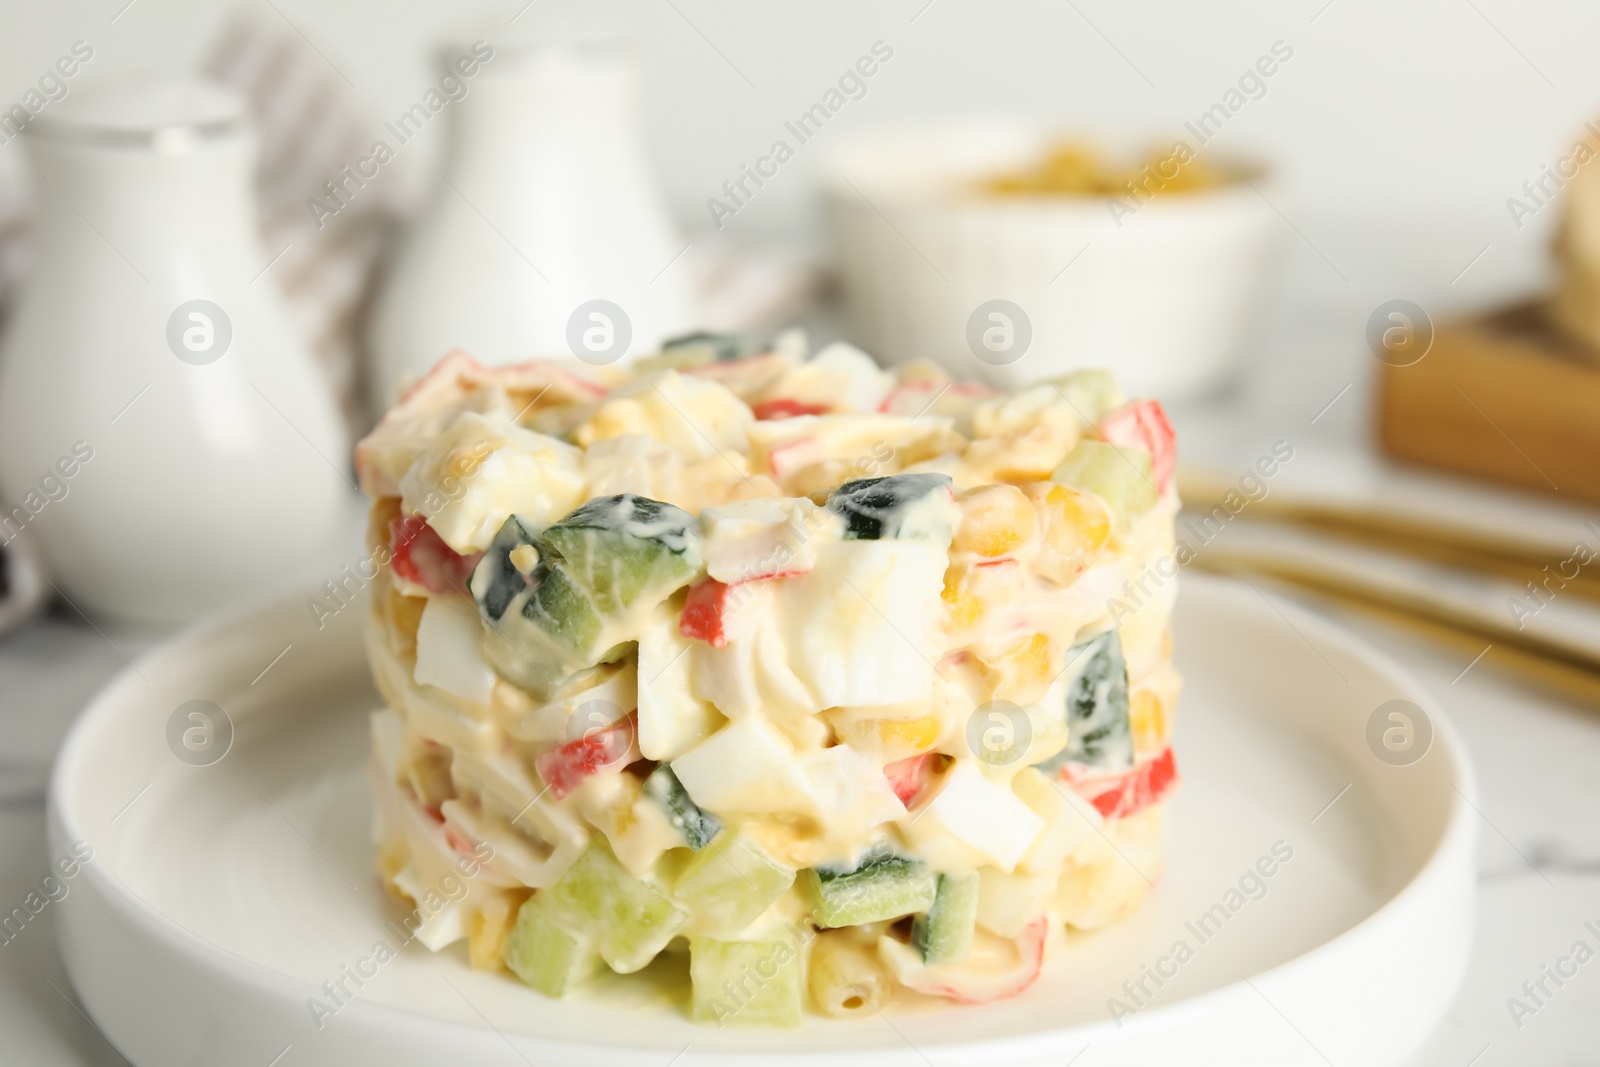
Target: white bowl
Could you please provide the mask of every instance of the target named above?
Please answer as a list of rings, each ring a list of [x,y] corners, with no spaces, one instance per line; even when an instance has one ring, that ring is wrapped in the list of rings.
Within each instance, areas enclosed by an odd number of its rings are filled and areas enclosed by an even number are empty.
[[[1012,123],[978,123],[860,139],[844,144],[823,166],[826,214],[841,273],[852,335],[864,348],[890,363],[930,357],[957,375],[1012,389],[1083,366],[1112,367],[1131,393],[1182,401],[1222,386],[1248,349],[1283,231],[1264,175],[1209,190],[1157,197],[1114,213],[1107,199],[1095,197],[992,197],[971,191],[972,182],[1035,160],[1055,137],[1048,129]],[[969,334],[1003,324],[981,306],[996,300],[1010,301],[1027,320],[1012,322],[1013,342],[997,351],[975,346]],[[1233,165],[1202,148],[1201,158]]]
[[[59,757],[51,789],[51,856],[84,841],[94,851],[55,908],[66,968],[96,1026],[138,1067],[178,1064],[423,1067],[438,1063],[585,1064],[595,1067],[800,1067],[990,1067],[1068,1064],[1090,1043],[1081,1067],[1131,1067],[1144,1064],[1392,1067],[1406,1061],[1446,1012],[1464,971],[1473,932],[1475,788],[1464,748],[1443,715],[1397,665],[1359,641],[1294,605],[1272,606],[1248,586],[1186,574],[1175,620],[1177,658],[1186,680],[1176,739],[1185,786],[1172,803],[1168,874],[1138,914],[1115,928],[1075,938],[1024,995],[980,1008],[896,1002],[881,1016],[836,1020],[810,1017],[798,1031],[699,1028],[685,1018],[674,994],[631,977],[564,1001],[548,1000],[507,976],[471,971],[459,946],[434,956],[414,943],[382,966],[369,966],[376,942],[396,940],[372,863],[365,712],[376,703],[362,652],[363,603],[343,608],[321,631],[298,599],[195,628],[110,684],[77,722]],[[167,741],[174,710],[197,698],[217,701],[233,721],[232,747],[207,767],[178,759]],[[1409,766],[1378,759],[1368,739],[1373,710],[1399,696],[1432,725],[1432,745]],[[1192,932],[1270,851],[1294,854],[1210,937]],[[1111,1017],[1110,998],[1127,999],[1125,981],[1143,981],[1154,1000],[1132,1017]],[[327,1018],[325,981],[355,995]],[[1180,938],[1195,952],[1174,974],[1169,956]],[[1142,976],[1152,967],[1167,975],[1158,991]]]

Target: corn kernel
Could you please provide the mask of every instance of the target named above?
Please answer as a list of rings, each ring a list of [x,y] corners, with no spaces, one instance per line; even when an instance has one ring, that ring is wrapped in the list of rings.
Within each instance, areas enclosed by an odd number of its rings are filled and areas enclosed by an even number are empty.
[[[1020,490],[1011,485],[992,485],[966,493],[960,498],[961,518],[953,543],[954,548],[988,557],[997,557],[1013,551],[1032,536],[1036,523],[1036,518],[1027,496]]]
[[[1070,584],[1089,565],[1092,558],[1109,540],[1112,530],[1110,518],[1103,505],[1093,496],[1059,484],[1040,482],[1027,486],[1026,491],[1038,512],[1044,532],[1044,545],[1035,562],[1035,568],[1040,574],[1060,584]]]
[[[528,544],[519,544],[509,552],[509,561],[518,572],[525,576],[532,574],[539,562],[539,552],[535,546]]]
[[[890,719],[868,720],[874,724],[879,739],[884,745],[907,746],[918,752],[931,748],[939,740],[940,726],[938,719],[930,716],[911,720],[894,720]]]
[[[964,463],[983,480],[1017,483],[1044,480],[1067,455],[1079,437],[1081,418],[1052,388],[1041,394],[1028,390],[1009,399],[985,402],[974,413],[974,427],[978,436],[964,454]]]
[[[1021,704],[1033,703],[1044,695],[1057,670],[1052,657],[1049,639],[1044,633],[1037,633],[998,656],[984,661],[985,672],[995,697]]]
[[[428,598],[407,596],[390,587],[387,600],[391,629],[393,649],[402,659],[415,656],[417,634],[422,614]]]
[[[366,538],[369,550],[380,559],[388,558],[379,554],[380,547],[386,553],[391,540],[391,524],[402,517],[401,499],[397,496],[381,497],[373,503],[369,516]]]
[[[513,891],[488,894],[471,909],[468,926],[468,947],[470,964],[476,970],[497,971],[503,968],[503,949],[518,910],[528,894]]]
[[[814,866],[825,860],[829,853],[830,844],[815,821],[807,817],[794,817],[780,815],[746,823],[743,828],[766,853],[779,863],[796,869]]]
[[[1140,753],[1158,752],[1167,742],[1171,731],[1164,705],[1156,693],[1148,689],[1138,689],[1131,694],[1129,704],[1130,725],[1135,749]]]
[[[983,603],[971,587],[970,570],[952,566],[946,572],[942,598],[947,605],[947,628],[953,630],[967,629],[974,626],[983,613]]]
[[[1102,505],[1089,495],[1058,484],[1051,488],[1045,499],[1051,510],[1051,519],[1048,536],[1052,546],[1063,552],[1082,551],[1091,555],[1103,547],[1109,537],[1111,529],[1110,519]]]
[[[926,384],[935,386],[944,385],[953,381],[948,372],[940,365],[927,359],[915,359],[899,365],[893,370],[898,384]]]
[[[584,448],[597,441],[616,437],[626,433],[644,433],[650,430],[649,418],[643,407],[635,399],[625,397],[612,400],[601,406],[590,419],[578,427],[573,434],[575,442]]]
[[[404,763],[401,770],[404,780],[408,782],[419,803],[425,808],[436,809],[446,800],[453,799],[456,793],[451,771],[452,754],[450,750],[440,745],[422,744],[412,758]]]

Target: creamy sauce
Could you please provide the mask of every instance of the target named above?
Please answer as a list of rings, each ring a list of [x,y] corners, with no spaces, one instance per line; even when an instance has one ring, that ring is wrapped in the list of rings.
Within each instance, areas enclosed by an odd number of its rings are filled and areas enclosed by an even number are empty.
[[[680,634],[685,591],[605,616],[598,663],[579,661],[522,614],[532,589],[517,594],[499,622],[473,628],[471,602],[452,592],[449,610],[427,608],[420,629],[406,623],[382,579],[369,640],[374,675],[391,709],[374,718],[375,784],[385,833],[407,859],[391,880],[403,891],[439,875],[467,839],[490,842],[496,858],[473,894],[552,884],[594,838],[603,835],[628,871],[665,889],[686,851],[679,832],[621,765],[604,767],[562,797],[541,783],[534,761],[599,729],[631,729],[629,757],[671,765],[693,802],[791,868],[851,864],[876,846],[928,862],[938,871],[979,874],[983,946],[970,968],[975,988],[1002,987],[1036,965],[1045,943],[1028,925],[1047,912],[1091,925],[1126,911],[1143,893],[1106,860],[1098,811],[1031,766],[1065,747],[1064,694],[1076,676],[1064,654],[1087,635],[1118,625],[1132,691],[1175,697],[1167,631],[1176,581],[1158,576],[1172,546],[1173,490],[1073,561],[1051,540],[1042,489],[1028,498],[1016,529],[983,530],[969,491],[998,482],[1039,486],[1117,396],[1099,378],[992,399],[976,388],[943,395],[939,414],[880,414],[901,383],[844,347],[808,364],[787,355],[742,386],[738,375],[661,371],[594,397],[574,389],[559,398],[572,443],[526,429],[491,370],[424,387],[362,444],[363,480],[385,506],[424,515],[456,552],[484,551],[509,515],[543,530],[586,499],[628,492],[668,501],[700,517],[687,531],[667,520],[641,521],[620,501],[607,524],[621,535],[656,541],[721,582],[716,641]],[[842,516],[806,495],[849,480],[908,470],[946,473],[955,487],[911,504],[900,538],[850,541]],[[1015,709],[1031,738],[1019,759],[995,763],[973,749],[975,712],[998,704]],[[923,753],[941,753],[947,766],[907,808],[884,768]],[[778,399],[860,408],[758,422],[751,406]],[[773,904],[751,929],[803,919],[808,905],[797,887]],[[950,967],[930,974],[888,947],[903,982],[951,983]],[[445,944],[469,929],[465,912],[440,915],[428,938]],[[451,756],[446,784],[409,767],[442,749]],[[512,562],[526,574],[542,557],[528,545]],[[988,537],[1002,552],[956,547]],[[431,780],[448,798],[421,796]]]

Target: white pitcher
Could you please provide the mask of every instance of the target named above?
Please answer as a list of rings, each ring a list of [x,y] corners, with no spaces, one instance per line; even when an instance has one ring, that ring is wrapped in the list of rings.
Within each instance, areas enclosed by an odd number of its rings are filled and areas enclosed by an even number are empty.
[[[173,622],[285,583],[287,576],[327,557],[353,491],[346,474],[348,442],[326,383],[281,310],[258,238],[251,188],[254,147],[242,103],[229,89],[188,81],[125,86],[52,104],[26,130],[33,191],[32,264],[0,349],[0,542],[24,524],[46,555],[56,584],[74,606],[90,615]]]
[[[578,355],[590,362],[611,362],[654,349],[659,340],[693,326],[685,261],[674,262],[687,243],[674,229],[652,177],[636,119],[634,69],[622,51],[603,45],[499,46],[467,83],[468,95],[444,110],[450,137],[444,174],[428,205],[408,231],[377,298],[368,331],[368,388],[376,412],[393,400],[401,376],[421,374],[449,349],[462,346],[486,364],[503,364],[540,356]],[[594,327],[614,348],[584,351],[574,352],[572,338]],[[591,319],[585,304],[608,301],[605,320]]]

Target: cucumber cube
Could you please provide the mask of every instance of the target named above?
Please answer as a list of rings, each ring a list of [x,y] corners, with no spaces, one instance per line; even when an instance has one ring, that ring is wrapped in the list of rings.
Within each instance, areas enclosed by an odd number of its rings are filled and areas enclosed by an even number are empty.
[[[912,945],[920,951],[924,962],[930,964],[960,963],[966,959],[972,947],[979,897],[979,875],[974,873],[965,875],[939,874],[933,908],[915,918],[912,931]]]
[[[731,935],[745,929],[790,888],[796,877],[795,871],[776,862],[755,842],[731,829],[720,834],[685,865],[674,884],[674,895],[706,928]]]
[[[521,611],[522,617],[537,626],[550,641],[578,660],[589,662],[593,654],[603,650],[596,647],[602,636],[604,621],[586,591],[574,581],[566,567],[558,561],[553,565],[541,563],[532,575],[533,591],[524,603]]]
[[[729,1024],[797,1027],[802,1016],[803,956],[799,945],[789,938],[759,941],[722,941],[697,936],[690,939],[690,973],[692,985],[692,1014],[695,1021],[723,1026]]]
[[[743,348],[743,340],[740,335],[703,332],[695,332],[663,341],[659,353],[640,359],[633,364],[632,369],[637,377],[668,369],[681,370],[740,359]]]
[[[513,514],[504,523],[473,573],[470,588],[482,612],[489,621],[497,621],[502,618],[511,602],[529,587],[530,574],[513,563],[513,551],[523,546],[537,547],[538,536],[528,521]]]
[[[510,659],[578,666],[592,663],[604,630],[604,621],[586,591],[574,582],[560,559],[552,560],[547,548],[527,521],[515,514],[506,520],[475,570],[470,587],[482,617],[511,645]],[[490,653],[502,651],[493,645]]]
[[[1078,442],[1052,475],[1052,481],[1095,494],[1103,500],[1116,518],[1119,528],[1126,529],[1129,522],[1155,505],[1160,494],[1152,474],[1150,453],[1089,439]]]
[[[483,616],[505,640],[489,652],[502,672],[536,689],[548,684],[550,677],[591,666],[632,635],[624,625],[632,609],[653,607],[697,575],[701,566],[696,520],[682,509],[643,497],[625,494],[591,500],[539,535],[519,516],[508,518],[473,575],[472,590]]]
[[[1082,417],[1092,424],[1098,422],[1104,414],[1123,405],[1124,401],[1123,391],[1114,374],[1108,370],[1097,368],[1083,368],[1054,379],[1052,383]]]
[[[1042,770],[1050,770],[1070,761],[1103,770],[1126,770],[1133,766],[1134,757],[1129,709],[1127,668],[1118,632],[1112,628],[1070,648],[1065,655],[1068,666],[1076,665],[1076,675],[1068,687],[1064,702],[1069,739],[1062,752],[1039,765]]]
[[[690,581],[701,567],[696,518],[673,505],[630,493],[591,499],[544,532],[543,545],[562,560],[572,579],[590,593],[595,607],[604,615],[617,615],[644,599],[654,604]]]
[[[812,869],[805,871],[815,904],[814,918],[818,926],[828,928],[855,926],[930,910],[934,905],[936,893],[936,875],[922,862],[883,852],[871,856],[853,869],[845,870],[826,868]]]
[[[541,895],[537,893],[523,904],[504,948],[503,955],[507,967],[528,985],[548,996],[559,998],[589,977],[597,967],[600,958],[585,941],[565,931],[553,921]]]
[[[602,959],[617,973],[631,973],[645,967],[667,944],[687,920],[687,915],[651,884],[631,875],[617,860],[604,840],[596,840],[556,884],[543,892],[553,920],[558,926],[590,941]]]
[[[739,334],[717,333],[699,331],[672,338],[661,343],[661,354],[686,355],[691,353],[704,357],[698,362],[725,362],[740,358],[743,342]]]
[[[859,540],[900,539],[920,539],[948,545],[952,535],[956,516],[951,487],[953,481],[948,475],[935,473],[915,473],[854,480],[842,484],[827,500],[827,508],[843,516],[846,524],[845,538]]]
[[[661,764],[644,782],[643,791],[660,807],[674,827],[682,834],[690,849],[698,852],[715,837],[722,824],[718,819],[695,804],[668,764]]]

